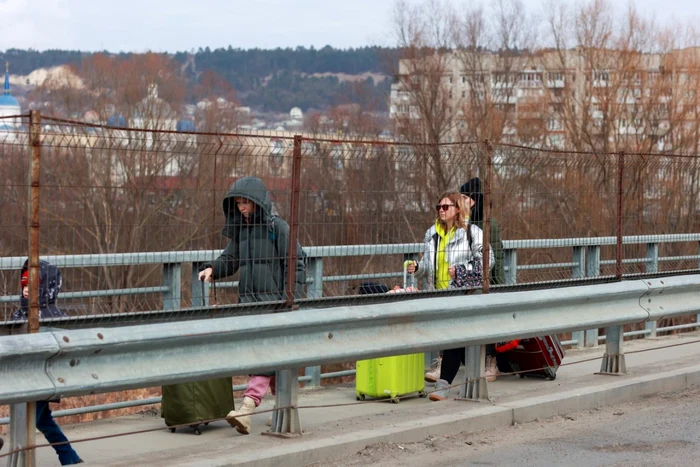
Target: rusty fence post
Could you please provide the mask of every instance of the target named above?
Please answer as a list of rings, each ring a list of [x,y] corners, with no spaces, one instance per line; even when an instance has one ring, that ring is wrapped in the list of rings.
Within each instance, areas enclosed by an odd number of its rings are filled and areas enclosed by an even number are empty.
[[[40,192],[41,118],[40,112],[32,110],[29,116],[29,157],[30,165],[28,185],[29,189],[28,198],[28,217],[29,222],[28,231],[28,278],[29,298],[28,317],[26,325],[27,333],[37,333],[39,329],[39,274]],[[34,467],[36,463],[35,451],[36,439],[36,402],[27,402],[22,404],[13,404],[10,409],[10,451],[18,451],[8,459],[8,465],[30,467]]]
[[[622,268],[623,230],[623,212],[624,178],[624,152],[620,152],[618,155],[618,182],[617,205],[617,230],[616,234],[617,236],[616,259],[616,276],[618,280],[622,280],[623,272]]]
[[[294,368],[278,369],[275,375],[276,383],[275,407],[279,409],[273,413],[270,430],[262,434],[283,437],[302,436],[302,428],[297,407],[298,403],[298,369]],[[297,245],[299,210],[302,136],[295,134],[294,139],[292,173],[292,187],[289,223],[290,229],[287,262],[287,275],[286,306],[291,310],[294,304],[296,273],[296,263],[298,258]],[[307,373],[317,371],[306,369]],[[318,371],[320,381],[320,367]]]
[[[484,172],[483,195],[484,212],[483,215],[483,246],[482,248],[483,266],[482,293],[487,294],[490,289],[490,255],[491,249],[490,245],[491,235],[491,190],[493,147],[489,139],[485,139],[484,144],[486,151],[486,168]]]
[[[291,308],[294,303],[296,272],[296,264],[298,257],[297,251],[298,237],[299,202],[300,198],[301,155],[302,135],[294,135],[293,157],[292,172],[292,190],[291,197],[289,227],[290,225],[288,254],[287,261],[287,277],[286,306]]]

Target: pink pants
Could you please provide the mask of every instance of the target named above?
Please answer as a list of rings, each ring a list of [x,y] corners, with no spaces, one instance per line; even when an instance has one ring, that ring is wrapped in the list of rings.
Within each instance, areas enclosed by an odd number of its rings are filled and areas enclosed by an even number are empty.
[[[244,393],[244,397],[248,397],[254,400],[257,408],[259,406],[267,391],[268,387],[271,389],[272,394],[275,394],[275,380],[274,376],[269,376],[253,375],[249,380],[248,387]]]

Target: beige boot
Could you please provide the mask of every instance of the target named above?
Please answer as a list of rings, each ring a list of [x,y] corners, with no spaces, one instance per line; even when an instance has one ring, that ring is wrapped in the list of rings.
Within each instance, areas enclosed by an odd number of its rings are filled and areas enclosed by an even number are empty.
[[[491,382],[495,381],[499,375],[499,371],[497,365],[497,360],[495,356],[486,356],[486,364],[485,375],[486,381]]]
[[[231,426],[236,428],[239,433],[244,434],[249,434],[250,432],[252,420],[252,415],[256,408],[255,401],[249,397],[245,397],[241,405],[238,410],[231,411],[227,416],[227,421]]]
[[[441,362],[442,358],[438,357],[434,363],[436,364],[435,368],[425,373],[424,377],[425,381],[435,383],[440,379],[441,367]]]

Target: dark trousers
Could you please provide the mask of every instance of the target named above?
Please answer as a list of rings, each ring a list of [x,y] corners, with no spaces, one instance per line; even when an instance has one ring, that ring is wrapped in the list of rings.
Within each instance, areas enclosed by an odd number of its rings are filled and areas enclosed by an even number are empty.
[[[457,349],[452,349],[441,351],[442,358],[440,378],[451,384],[455,377],[459,369],[460,364],[465,364],[465,348],[459,348]],[[496,356],[495,344],[487,344],[485,347],[485,352],[486,356]]]
[[[444,380],[451,384],[458,372],[460,365],[465,363],[465,348],[444,350],[442,353],[442,357],[440,379]],[[485,347],[485,352],[486,356],[496,356],[495,344],[487,344]]]
[[[45,437],[49,443],[66,443],[53,446],[53,447],[59,458],[61,465],[72,465],[77,463],[81,459],[68,442],[68,440],[54,419],[51,411],[49,407],[49,403],[44,401],[40,401],[36,403],[36,427]]]

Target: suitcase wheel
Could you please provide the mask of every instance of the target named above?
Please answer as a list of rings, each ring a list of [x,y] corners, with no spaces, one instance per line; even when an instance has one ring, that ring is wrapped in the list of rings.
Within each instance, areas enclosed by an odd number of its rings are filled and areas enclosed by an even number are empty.
[[[367,397],[363,394],[357,394],[356,396],[356,400],[360,401],[364,401],[366,398]]]
[[[396,404],[400,403],[400,399],[397,397],[395,397],[390,399],[392,403]]]
[[[525,378],[525,374],[524,373],[520,373],[517,375],[521,378],[519,379],[523,379]]]
[[[193,428],[195,434],[197,435],[201,435],[201,431],[199,427],[201,425],[190,425],[191,428]]]
[[[176,428],[169,428],[169,430],[171,433],[175,433],[176,432]]]
[[[427,397],[427,393],[424,391],[420,391],[418,394],[420,398],[424,398]]]

